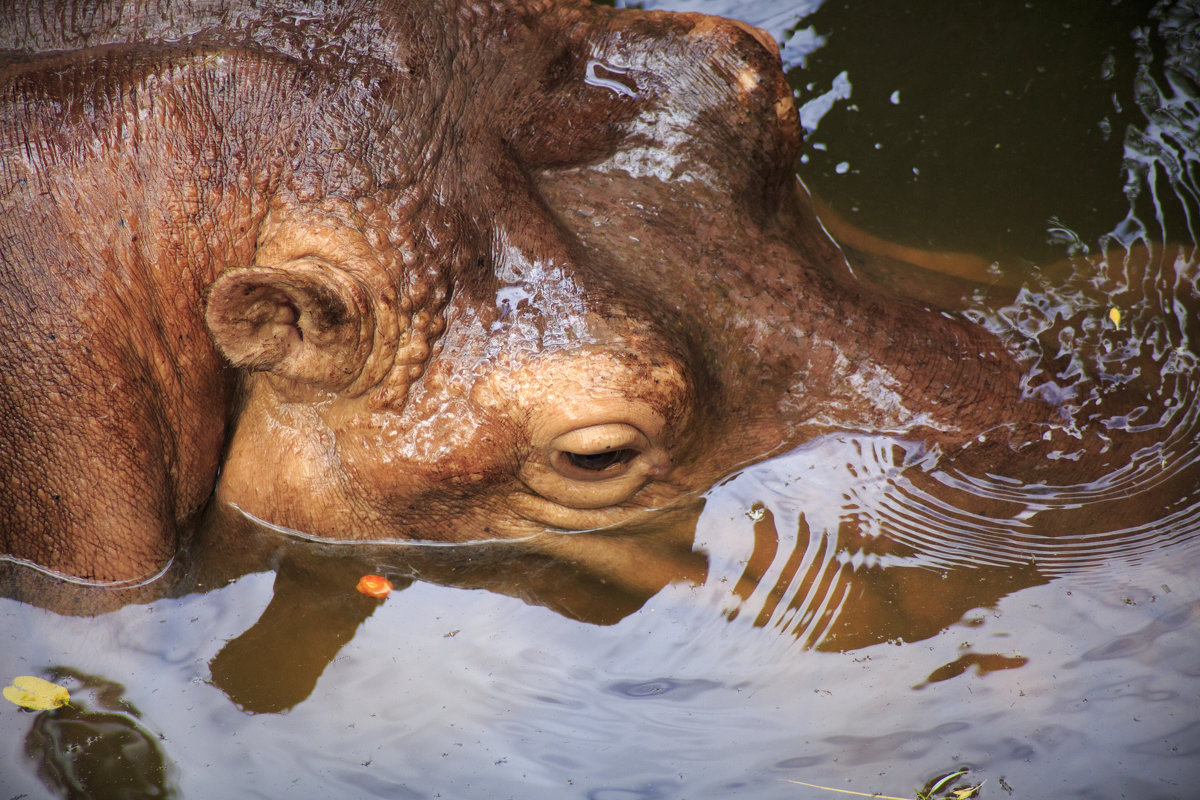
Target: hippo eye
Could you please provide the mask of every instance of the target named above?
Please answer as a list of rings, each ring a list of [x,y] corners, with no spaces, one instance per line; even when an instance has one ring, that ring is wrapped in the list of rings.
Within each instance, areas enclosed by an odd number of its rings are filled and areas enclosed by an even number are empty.
[[[596,453],[583,453],[565,452],[561,455],[571,467],[581,470],[596,472],[603,472],[615,466],[627,463],[638,455],[638,451],[631,448],[623,448]]]
[[[665,450],[638,427],[623,421],[602,422],[573,428],[551,436],[535,447],[523,466],[522,480],[535,494],[565,509],[598,509],[626,502],[649,482],[661,475],[670,466]],[[636,420],[658,423],[647,414]]]
[[[548,454],[550,464],[559,475],[571,481],[594,482],[603,481],[625,474],[643,451],[650,446],[645,436],[635,427],[620,423],[607,423],[576,429],[556,437]]]

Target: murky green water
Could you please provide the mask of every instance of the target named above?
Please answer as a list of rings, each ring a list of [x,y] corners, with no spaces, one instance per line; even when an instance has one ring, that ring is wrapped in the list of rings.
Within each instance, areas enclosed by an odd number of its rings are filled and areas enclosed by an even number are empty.
[[[954,786],[983,783],[980,798],[1192,798],[1200,785],[1200,457],[1194,310],[1173,301],[1195,289],[1196,267],[1122,288],[1123,263],[1049,270],[1070,254],[1197,240],[1200,99],[1194,55],[1200,13],[1186,3],[1138,4],[945,3],[897,13],[791,1],[686,7],[737,14],[788,40],[784,50],[811,133],[801,176],[838,214],[864,229],[911,246],[983,255],[979,281],[1013,289],[942,296],[1009,337],[1057,336],[1077,358],[1079,375],[1118,376],[1123,341],[1073,318],[1120,304],[1128,326],[1160,353],[1153,380],[1174,403],[1147,402],[1162,442],[1083,485],[1031,486],[925,467],[929,455],[884,437],[830,437],[730,478],[689,509],[605,545],[629,562],[607,570],[574,552],[560,558],[509,548],[335,548],[300,542],[215,514],[167,594],[93,616],[64,615],[0,599],[0,677],[40,674],[72,689],[73,708],[38,714],[0,707],[0,796],[595,798],[816,798],[842,796],[797,783],[906,797],[943,773],[970,768]],[[398,590],[381,603],[354,593],[354,580],[366,571],[390,575]],[[929,288],[925,274],[883,276],[915,291]]]

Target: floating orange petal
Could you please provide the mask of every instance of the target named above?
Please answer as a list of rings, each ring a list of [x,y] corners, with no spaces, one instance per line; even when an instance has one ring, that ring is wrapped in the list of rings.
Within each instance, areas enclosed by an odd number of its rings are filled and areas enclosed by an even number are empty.
[[[394,588],[392,582],[383,576],[372,574],[363,576],[359,581],[356,588],[361,593],[370,597],[380,599],[386,598]]]

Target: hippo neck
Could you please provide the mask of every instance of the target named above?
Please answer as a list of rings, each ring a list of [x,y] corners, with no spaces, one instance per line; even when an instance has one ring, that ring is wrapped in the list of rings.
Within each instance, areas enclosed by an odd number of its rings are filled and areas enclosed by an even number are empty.
[[[268,128],[254,119],[266,115],[237,90],[239,82],[256,92],[259,85],[237,75],[250,65],[200,52],[155,63],[131,52],[132,72],[119,67],[125,53],[107,51],[66,63],[32,60],[18,81],[27,100],[25,125],[0,130],[0,138],[43,136],[47,146],[13,148],[30,154],[22,165],[33,201],[73,212],[56,225],[38,227],[38,214],[13,215],[14,240],[27,243],[38,270],[28,270],[29,279],[61,288],[41,301],[42,326],[52,326],[54,359],[61,369],[70,371],[75,395],[94,397],[97,407],[130,409],[112,435],[135,441],[145,429],[156,434],[151,457],[167,476],[159,503],[180,519],[195,509],[211,493],[235,379],[212,347],[203,318],[204,290],[216,274],[228,266],[253,262],[259,225],[266,211],[267,189],[280,170],[272,164]],[[77,86],[89,86],[94,103],[89,112],[70,115],[51,132],[41,130],[47,109],[70,104]],[[132,386],[113,378],[124,371],[138,375]],[[91,142],[102,149],[99,158],[76,143]]]

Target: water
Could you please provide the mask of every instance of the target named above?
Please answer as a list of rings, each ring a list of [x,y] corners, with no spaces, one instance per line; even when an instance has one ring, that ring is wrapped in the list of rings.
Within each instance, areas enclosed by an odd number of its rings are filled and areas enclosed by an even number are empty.
[[[0,791],[5,796],[617,798],[821,798],[834,794],[798,783],[902,797],[961,766],[970,771],[951,786],[983,784],[979,797],[1191,798],[1200,784],[1200,452],[1195,360],[1194,269],[1139,271],[1136,260],[1111,255],[1097,266],[1070,257],[1197,241],[1198,89],[1194,48],[1200,14],[1185,3],[1104,5],[964,4],[871,16],[833,4],[760,2],[725,9],[788,39],[783,51],[811,130],[801,175],[841,219],[908,246],[975,253],[978,286],[916,278],[924,289],[1007,337],[1037,366],[1029,389],[1073,397],[1074,421],[1096,420],[1098,386],[1118,386],[1134,361],[1155,391],[1141,415],[1107,420],[1113,438],[1145,436],[1147,446],[1074,483],[979,473],[885,436],[830,436],[729,478],[697,503],[616,541],[577,539],[561,558],[513,547],[339,548],[294,541],[215,511],[189,559],[167,585],[101,597],[113,609],[93,616],[60,614],[0,599],[0,677],[41,674],[70,688],[75,707],[41,715],[0,707]],[[382,603],[356,595],[353,582],[367,571],[390,575],[398,589]],[[877,275],[910,290],[914,273]],[[1122,327],[1104,326],[1110,307],[1122,310]],[[721,13],[720,2],[686,6]]]

